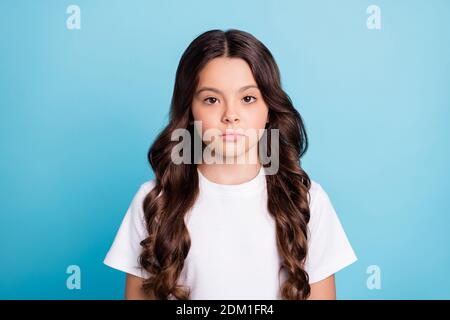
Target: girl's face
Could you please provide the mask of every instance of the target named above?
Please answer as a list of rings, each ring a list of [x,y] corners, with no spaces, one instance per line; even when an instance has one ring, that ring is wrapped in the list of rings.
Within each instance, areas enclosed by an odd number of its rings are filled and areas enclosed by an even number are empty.
[[[216,154],[218,153],[225,157],[240,157],[250,152],[257,155],[257,146],[268,118],[268,108],[262,97],[250,68],[245,60],[238,58],[221,57],[212,59],[199,73],[199,82],[193,97],[192,110],[194,121],[200,121],[202,126],[200,134],[204,143],[209,147],[214,149]],[[239,134],[223,135],[231,131]]]

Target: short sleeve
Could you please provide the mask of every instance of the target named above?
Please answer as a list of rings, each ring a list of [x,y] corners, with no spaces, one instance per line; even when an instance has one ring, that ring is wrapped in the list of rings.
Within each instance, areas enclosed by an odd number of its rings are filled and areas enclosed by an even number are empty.
[[[306,261],[305,262],[305,269],[309,276],[309,283],[317,282],[324,279],[358,260],[353,249],[349,242],[341,223],[327,194],[319,183],[313,182],[310,189],[311,202],[310,203],[310,221],[308,224],[309,235],[308,240],[309,247]]]
[[[143,201],[145,197],[151,190],[155,184],[153,179],[141,185],[139,189],[134,196],[117,232],[113,242],[103,262],[108,266],[127,273],[143,278],[148,278],[148,273],[140,267],[139,261],[139,257],[141,253],[141,247],[140,242],[145,239],[148,235],[145,222],[143,207]]]

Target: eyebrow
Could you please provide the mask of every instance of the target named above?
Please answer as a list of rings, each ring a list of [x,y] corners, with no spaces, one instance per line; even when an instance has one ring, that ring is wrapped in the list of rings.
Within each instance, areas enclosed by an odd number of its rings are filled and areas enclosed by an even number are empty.
[[[219,94],[221,94],[223,93],[219,90],[215,88],[211,87],[201,87],[196,93],[196,95],[199,95],[201,92],[206,91],[211,91],[215,92]],[[257,85],[247,85],[242,87],[237,91],[240,92],[247,90],[245,89],[254,88],[259,89]]]

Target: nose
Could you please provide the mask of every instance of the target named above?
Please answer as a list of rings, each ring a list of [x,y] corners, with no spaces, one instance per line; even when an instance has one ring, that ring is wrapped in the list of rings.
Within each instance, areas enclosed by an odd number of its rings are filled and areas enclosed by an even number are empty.
[[[238,115],[234,114],[225,114],[223,118],[223,121],[227,124],[232,124],[239,123],[239,119]]]

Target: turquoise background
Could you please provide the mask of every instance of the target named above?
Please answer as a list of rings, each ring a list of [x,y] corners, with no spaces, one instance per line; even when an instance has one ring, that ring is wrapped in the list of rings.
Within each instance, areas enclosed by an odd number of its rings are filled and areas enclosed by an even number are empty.
[[[329,194],[359,260],[337,274],[338,299],[450,299],[450,201],[449,197],[450,79],[450,1],[444,1],[225,1],[0,1],[0,275],[0,299],[119,299],[123,298],[124,274],[106,266],[102,262],[133,196],[141,183],[153,177],[146,158],[147,149],[167,121],[176,68],[183,51],[195,37],[206,30],[236,28],[250,32],[266,44],[279,64],[283,86],[304,118],[310,139],[310,148],[303,160],[304,168]],[[66,285],[66,267],[73,264],[81,267],[81,290],[67,290]],[[81,7],[81,30],[68,30],[66,9],[71,3]],[[366,8],[373,3],[381,8],[381,30],[368,30]],[[381,290],[369,290],[366,284],[370,264],[381,267]]]

